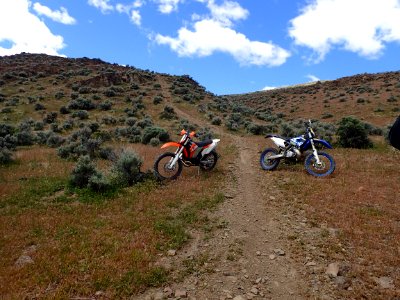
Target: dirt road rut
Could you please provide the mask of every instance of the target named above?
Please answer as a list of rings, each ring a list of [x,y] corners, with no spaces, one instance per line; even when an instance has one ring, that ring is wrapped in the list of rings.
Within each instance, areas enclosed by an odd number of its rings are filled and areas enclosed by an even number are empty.
[[[152,291],[142,298],[153,299],[180,298],[199,299],[305,299],[307,292],[300,265],[292,259],[287,238],[280,221],[280,212],[273,206],[268,206],[268,199],[275,200],[280,197],[278,189],[272,184],[273,179],[271,174],[271,185],[260,184],[260,168],[258,164],[258,154],[255,147],[250,147],[251,142],[242,137],[231,136],[238,150],[238,157],[228,165],[229,173],[224,191],[226,199],[210,217],[218,221],[219,229],[208,239],[204,239],[199,232],[192,232],[193,239],[192,243],[172,260],[201,263],[201,269],[187,276],[180,282],[158,291]]]

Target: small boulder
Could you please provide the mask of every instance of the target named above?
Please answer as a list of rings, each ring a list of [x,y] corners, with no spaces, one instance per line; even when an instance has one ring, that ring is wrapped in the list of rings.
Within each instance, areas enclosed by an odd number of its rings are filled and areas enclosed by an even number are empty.
[[[333,278],[337,277],[339,273],[339,269],[340,267],[338,263],[330,263],[327,268],[325,273],[331,277],[332,278]]]
[[[394,280],[390,277],[385,277],[387,276],[383,277],[375,278],[375,282],[379,284],[381,288],[386,289],[394,289],[395,287],[393,281]]]
[[[21,268],[25,266],[25,265],[32,264],[34,263],[33,259],[30,256],[26,255],[21,255],[17,260],[15,263],[15,266],[18,266],[16,267]]]

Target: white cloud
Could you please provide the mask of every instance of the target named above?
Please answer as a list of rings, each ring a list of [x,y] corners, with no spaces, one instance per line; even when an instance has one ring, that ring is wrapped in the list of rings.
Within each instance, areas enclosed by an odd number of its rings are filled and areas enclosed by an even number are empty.
[[[40,3],[36,2],[33,6],[33,8],[39,15],[43,15],[53,20],[53,21],[68,25],[76,24],[76,20],[68,14],[68,10],[63,7],[61,7],[59,11],[53,11],[49,8],[40,4]]]
[[[221,5],[216,5],[214,0],[209,0],[207,5],[211,12],[212,18],[215,20],[217,20],[227,26],[231,26],[233,21],[244,19],[248,17],[249,13],[246,9],[242,8],[237,2],[230,1],[226,1]]]
[[[277,89],[277,87],[269,86],[264,87],[262,90],[265,91]]]
[[[178,9],[178,6],[180,2],[183,2],[183,0],[152,0],[157,3],[158,3],[158,8],[161,13],[165,14],[169,14]]]
[[[323,60],[325,56],[330,50],[336,46],[343,47],[345,50],[357,53],[362,56],[369,58],[375,58],[382,54],[385,47],[385,43],[394,42],[400,42],[400,5],[399,0],[312,0],[307,6],[303,8],[300,15],[290,21],[289,35],[294,39],[295,44],[311,48],[317,55],[316,62]]]
[[[36,16],[29,11],[30,5],[30,1],[26,0],[0,0],[0,43],[5,42],[10,43],[10,47],[0,47],[0,56],[16,54],[22,52],[39,53],[43,53],[51,55],[60,55],[59,51],[65,47],[62,36],[54,35],[45,24]]]
[[[138,26],[142,25],[141,24],[141,16],[139,12],[140,11],[134,10],[132,10],[131,13],[130,18],[132,22]]]
[[[100,9],[100,11],[104,14],[114,10],[114,8],[113,6],[109,4],[109,0],[88,0],[88,4],[96,8]]]
[[[309,82],[313,82],[320,81],[320,80],[317,76],[310,74],[309,74],[305,77],[309,79]]]
[[[143,5],[143,2],[141,1],[135,1],[130,5],[126,5],[120,4],[120,3],[116,5],[116,10],[120,13],[126,13],[129,17],[132,22],[133,23],[138,26],[141,26],[141,15],[139,10],[136,9],[139,8]]]
[[[248,11],[240,7],[238,3],[230,1],[224,1],[222,5],[218,6],[212,0],[208,0],[207,5],[211,12],[211,17],[201,17],[197,15],[194,19],[193,31],[185,27],[178,30],[178,36],[175,38],[168,36],[157,34],[155,38],[156,42],[160,44],[167,45],[180,56],[207,56],[211,55],[215,52],[221,52],[230,54],[239,62],[244,65],[275,66],[283,64],[290,55],[288,51],[270,42],[251,41],[243,34],[232,29],[233,21],[244,19],[248,16]],[[199,0],[200,3],[205,1]]]

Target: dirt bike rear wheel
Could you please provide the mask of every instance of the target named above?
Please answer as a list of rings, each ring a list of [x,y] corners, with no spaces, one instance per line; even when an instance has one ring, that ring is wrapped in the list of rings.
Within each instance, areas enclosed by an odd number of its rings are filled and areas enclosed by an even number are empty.
[[[205,155],[201,160],[199,165],[201,169],[205,171],[209,171],[213,169],[215,166],[218,160],[218,155],[215,151],[211,151],[210,153]]]
[[[260,156],[260,164],[262,168],[262,169],[271,171],[277,168],[278,164],[279,166],[280,159],[269,159],[270,156],[273,156],[278,154],[280,152],[274,148],[268,148],[264,150]]]

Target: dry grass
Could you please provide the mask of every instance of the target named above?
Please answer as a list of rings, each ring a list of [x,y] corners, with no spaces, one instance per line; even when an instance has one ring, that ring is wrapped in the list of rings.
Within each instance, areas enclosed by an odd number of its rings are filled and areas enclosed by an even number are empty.
[[[187,233],[188,226],[206,227],[209,231],[208,219],[202,214],[217,205],[224,198],[218,190],[223,178],[226,163],[222,160],[213,172],[198,174],[197,168],[184,169],[181,177],[176,181],[161,185],[151,181],[126,189],[110,196],[100,197],[92,193],[72,194],[64,191],[67,176],[74,163],[59,160],[52,149],[34,148],[19,150],[17,163],[0,170],[2,197],[0,211],[0,298],[53,298],[92,297],[97,291],[101,291],[108,297],[126,298],[150,286],[158,286],[169,280],[168,271],[154,265],[158,256],[170,248],[179,249],[191,238]],[[151,167],[156,156],[160,152],[159,148],[140,145],[127,145],[144,157],[143,171]],[[31,256],[35,263],[19,267],[14,264],[23,253]],[[226,152],[229,158],[229,151],[222,147],[220,151]]]
[[[63,161],[57,158],[56,152],[52,149],[34,146],[36,147],[25,147],[18,150],[15,155],[16,159],[12,165],[6,166],[2,166],[0,170],[0,198],[4,199],[20,190],[25,186],[27,181],[33,181],[38,178],[46,178],[50,173],[52,178],[65,178],[69,173],[73,166],[72,162]]]
[[[284,194],[286,199],[285,205],[295,207],[294,214],[305,211],[309,224],[321,229],[321,235],[315,240],[301,241],[302,244],[309,242],[317,245],[324,254],[329,262],[338,261],[349,267],[347,276],[351,282],[351,290],[337,289],[340,298],[393,299],[400,290],[384,289],[377,284],[374,279],[385,276],[392,278],[395,286],[400,287],[400,229],[399,225],[400,215],[400,179],[398,169],[400,157],[400,152],[381,144],[379,149],[366,150],[340,149],[330,151],[336,160],[337,166],[335,173],[328,178],[320,179],[308,175],[301,164],[294,166],[280,165],[276,171],[275,175]],[[329,234],[330,231],[339,233],[333,236]]]

